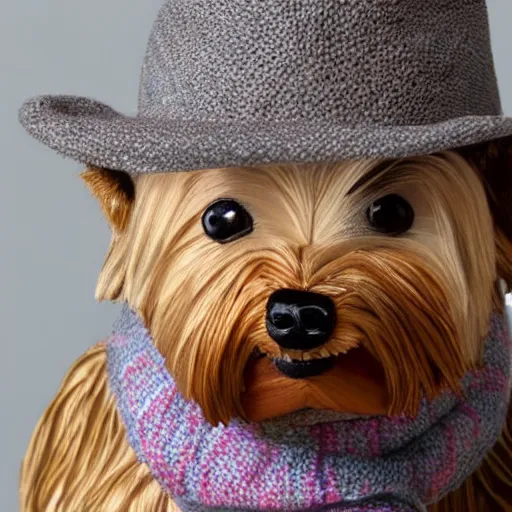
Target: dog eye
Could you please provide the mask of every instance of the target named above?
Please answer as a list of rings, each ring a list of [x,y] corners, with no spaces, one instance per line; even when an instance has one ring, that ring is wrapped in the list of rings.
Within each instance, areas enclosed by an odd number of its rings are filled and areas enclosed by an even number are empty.
[[[220,243],[225,243],[233,241],[252,232],[253,228],[253,219],[247,210],[240,204],[236,201],[231,199],[222,199],[213,203],[207,208],[202,217],[202,223],[205,233],[214,240]]]
[[[414,212],[411,206],[405,199],[398,195],[394,194],[389,194],[377,200],[370,205],[367,211],[367,218],[371,226],[378,232],[393,235],[398,235],[405,232],[411,228],[414,220]]]

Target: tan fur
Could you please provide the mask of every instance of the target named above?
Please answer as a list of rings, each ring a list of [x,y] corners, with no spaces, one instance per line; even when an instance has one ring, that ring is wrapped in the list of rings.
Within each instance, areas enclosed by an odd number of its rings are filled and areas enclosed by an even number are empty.
[[[102,209],[112,228],[116,231],[122,232],[128,225],[133,204],[134,198],[134,193],[133,184],[127,174],[122,172],[92,167],[81,173],[81,177],[94,195],[99,201]]]
[[[38,423],[25,456],[21,472],[20,501],[20,510],[30,512],[169,512],[175,510],[171,502],[151,476],[146,465],[138,462],[135,454],[126,441],[124,427],[116,409],[114,397],[108,389],[105,344],[97,344],[77,360],[64,379],[56,396]]]
[[[364,346],[383,367],[384,379],[365,374],[365,380],[375,380],[374,388],[354,390],[352,394],[347,394],[347,369],[344,363],[345,355],[340,355],[338,366],[326,373],[300,382],[300,393],[296,383],[277,373],[265,382],[268,389],[266,402],[249,388],[250,399],[245,399],[251,420],[260,416],[250,413],[255,405],[260,409],[269,409],[276,400],[275,390],[280,390],[279,404],[286,404],[288,413],[305,407],[337,410],[343,412],[365,414],[385,414],[416,413],[423,391],[431,399],[443,389],[449,388],[459,392],[459,382],[467,368],[459,342],[460,336],[446,305],[450,300],[447,290],[439,285],[443,279],[425,264],[425,260],[410,250],[393,248],[375,248],[352,251],[342,258],[338,258],[322,268],[311,281],[309,289],[316,292],[327,294],[334,300],[338,313],[338,324],[331,340],[321,350],[353,353],[354,347]],[[383,410],[365,409],[368,394],[377,395],[383,386],[390,394]],[[271,353],[273,346],[262,345],[266,353]],[[359,400],[358,409],[353,410],[353,403]]]
[[[211,423],[226,422],[234,415],[247,416],[242,395],[255,390],[244,374],[256,351],[272,356],[284,354],[266,333],[263,319],[266,301],[271,292],[284,287],[311,290],[331,296],[342,319],[326,347],[310,353],[307,357],[322,357],[322,349],[333,354],[364,348],[382,365],[389,399],[388,411],[414,410],[422,390],[433,396],[445,387],[454,388],[461,373],[480,363],[481,343],[494,304],[498,304],[497,276],[510,270],[510,243],[494,226],[482,183],[472,167],[458,153],[448,153],[398,160],[374,160],[325,164],[293,164],[144,175],[135,178],[135,199],[120,220],[107,213],[115,233],[97,286],[97,299],[127,301],[145,320],[183,395],[198,402]],[[22,469],[20,494],[22,511],[169,511],[173,506],[128,445],[106,379],[104,345],[92,349],[74,365],[34,432]],[[207,238],[201,228],[200,215],[213,200],[231,196],[244,204],[256,220],[253,234],[224,246]],[[413,206],[417,215],[414,227],[408,234],[397,238],[374,234],[366,225],[365,210],[372,201],[388,193],[402,194]],[[510,462],[511,447],[505,434],[504,448],[489,457],[489,474],[498,476],[492,483],[478,486],[479,473],[457,494],[453,512],[483,512],[487,508],[473,508],[461,493],[477,492],[487,504],[493,502],[486,488],[503,488],[502,465]],[[310,406],[321,407],[336,401],[338,386],[320,376]],[[280,413],[272,386],[258,395],[264,409],[267,404]],[[289,397],[300,397],[304,390],[295,382],[289,389]],[[104,184],[95,189],[105,203]],[[108,181],[110,176],[96,173],[93,178]],[[357,389],[349,399],[357,400]]]
[[[432,395],[435,390],[458,379],[461,373],[480,361],[480,340],[486,331],[496,280],[496,253],[492,222],[483,187],[474,171],[459,154],[449,153],[386,162],[375,160],[328,164],[278,165],[137,176],[136,197],[131,221],[125,232],[114,238],[98,283],[97,299],[127,301],[145,320],[183,395],[200,403],[207,419],[214,424],[245,414],[241,401],[245,367],[255,350],[275,357],[284,353],[267,334],[264,323],[266,300],[278,288],[306,289],[328,294],[338,304],[341,317],[352,310],[354,330],[369,334],[356,339],[346,331],[344,322],[339,322],[331,341],[321,349],[333,354],[345,352],[361,343],[386,364],[388,388],[392,396],[389,411],[414,409],[422,386]],[[202,230],[200,216],[213,199],[232,196],[246,206],[255,219],[255,233],[225,246],[211,241]],[[397,238],[376,234],[366,227],[365,209],[373,200],[388,193],[399,193],[409,200],[416,210],[416,225],[406,236]],[[439,329],[431,325],[415,342],[409,332],[391,337],[386,346],[371,330],[397,334],[403,315],[400,309],[404,295],[420,316],[435,310],[450,343],[445,354],[430,352],[436,349]],[[358,254],[367,254],[374,260],[356,278],[357,267],[344,273],[336,271],[359,259]],[[378,166],[385,170],[354,191],[353,186]],[[365,310],[379,308],[381,315],[375,324]],[[407,394],[398,379],[406,373],[411,379]],[[400,268],[409,268],[414,280],[399,278]],[[334,400],[326,380],[320,394]],[[433,366],[421,369],[427,353]],[[407,261],[412,258],[417,261],[415,274]],[[401,360],[396,359],[398,345],[405,352]],[[422,284],[428,274],[431,284],[428,291]],[[343,308],[343,301],[351,300],[351,308]],[[450,367],[451,377],[439,365]],[[312,351],[310,357],[319,357],[323,353]],[[379,281],[396,284],[378,287]],[[294,359],[303,355],[290,353]]]

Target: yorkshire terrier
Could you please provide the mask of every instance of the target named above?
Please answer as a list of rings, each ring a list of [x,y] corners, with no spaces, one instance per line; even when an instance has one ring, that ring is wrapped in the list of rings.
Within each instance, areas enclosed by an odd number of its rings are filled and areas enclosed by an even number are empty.
[[[503,309],[503,285],[512,286],[512,228],[510,206],[511,179],[492,170],[512,164],[511,153],[497,142],[417,157],[221,168],[179,173],[130,174],[90,167],[82,175],[103,208],[114,234],[97,286],[97,299],[125,302],[143,318],[183,397],[196,402],[211,425],[227,424],[235,417],[256,423],[306,409],[323,409],[345,414],[348,421],[356,416],[416,414],[422,395],[431,400],[447,388],[457,393],[461,376],[481,363],[482,343],[492,313]],[[131,449],[107,379],[105,342],[95,345],[73,365],[33,434],[21,471],[21,509],[28,511],[165,511],[179,510]],[[429,507],[429,511],[471,512],[512,510],[512,417],[511,413],[500,440],[476,472],[460,488]]]

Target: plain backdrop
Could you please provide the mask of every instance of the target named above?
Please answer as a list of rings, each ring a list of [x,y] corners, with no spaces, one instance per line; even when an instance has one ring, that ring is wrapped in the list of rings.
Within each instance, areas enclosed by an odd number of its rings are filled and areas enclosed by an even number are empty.
[[[109,241],[109,231],[97,205],[77,176],[82,167],[69,160],[65,160],[29,137],[18,124],[17,111],[22,102],[30,96],[47,93],[62,93],[92,96],[127,114],[135,113],[140,67],[151,25],[163,0],[0,0],[0,319],[1,323],[0,388],[0,512],[17,511],[17,491],[20,464],[35,425],[55,394],[62,379],[72,363],[90,346],[108,334],[119,307],[108,303],[96,304],[94,297],[95,284]],[[508,0],[488,0],[495,58],[505,113],[512,116],[512,2]]]

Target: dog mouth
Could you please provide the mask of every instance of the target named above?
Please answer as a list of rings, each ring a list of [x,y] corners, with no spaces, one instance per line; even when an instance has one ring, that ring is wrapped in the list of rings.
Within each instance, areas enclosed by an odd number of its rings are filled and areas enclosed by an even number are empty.
[[[321,375],[335,366],[336,362],[336,356],[331,356],[317,359],[303,360],[295,360],[288,356],[287,358],[272,358],[272,363],[279,372],[287,377],[294,379],[301,379]]]
[[[324,349],[293,353],[283,352],[278,355],[264,352],[256,348],[251,356],[251,360],[257,360],[265,357],[279,373],[279,374],[288,378],[297,380],[320,376],[332,369],[337,363],[339,358],[346,355],[346,351],[338,352],[329,351]]]
[[[335,355],[326,349],[294,354],[284,353],[278,354],[266,353],[258,349],[253,353],[244,371],[244,387],[241,396],[242,405],[248,419],[257,422],[289,414],[304,409],[322,409],[350,415],[361,416],[386,414],[389,406],[389,401],[383,365],[363,346],[361,345]]]

